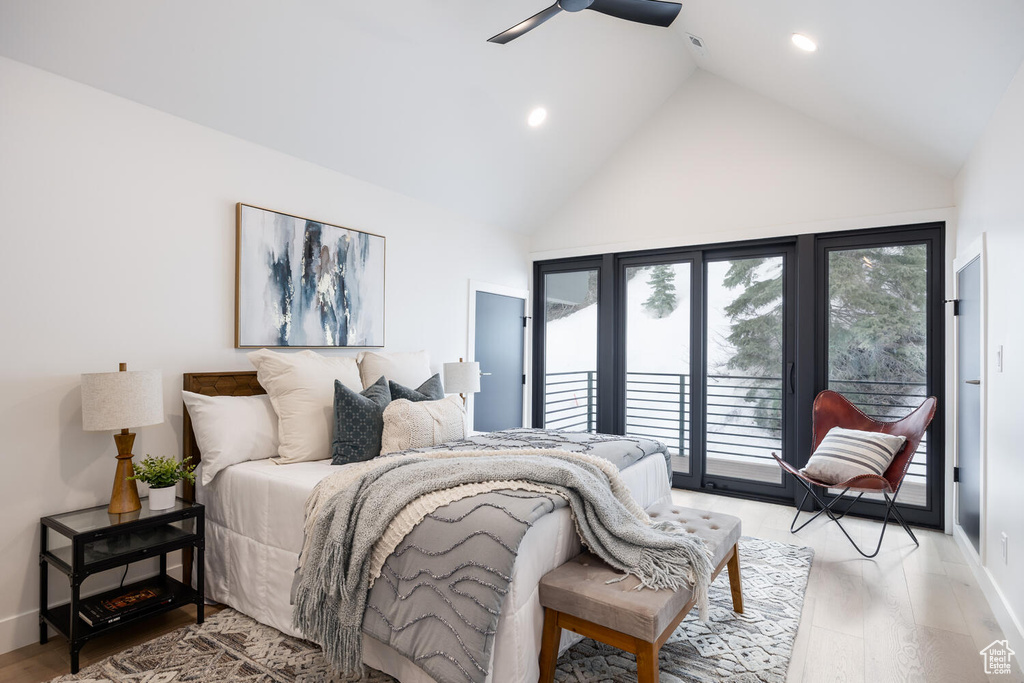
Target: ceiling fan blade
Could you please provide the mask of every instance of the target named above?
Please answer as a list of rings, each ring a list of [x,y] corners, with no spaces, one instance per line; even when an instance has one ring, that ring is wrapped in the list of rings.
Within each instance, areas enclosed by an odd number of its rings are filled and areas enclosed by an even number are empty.
[[[664,27],[670,26],[680,12],[682,5],[674,2],[665,2],[658,0],[593,0],[588,9],[593,10],[614,17],[639,23]]]
[[[557,2],[556,3],[511,28],[488,39],[488,42],[503,44],[507,43],[516,38],[535,28],[560,12],[561,10]]]

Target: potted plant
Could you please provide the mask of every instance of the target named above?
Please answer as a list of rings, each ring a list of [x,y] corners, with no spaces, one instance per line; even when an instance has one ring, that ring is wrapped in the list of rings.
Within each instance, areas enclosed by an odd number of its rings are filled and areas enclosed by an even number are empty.
[[[176,459],[169,457],[152,457],[147,454],[146,458],[135,469],[135,474],[128,479],[143,481],[150,486],[148,503],[151,510],[161,510],[173,507],[175,503],[175,487],[178,481],[186,480],[193,484],[195,480],[194,466],[190,465],[189,457],[179,463]]]

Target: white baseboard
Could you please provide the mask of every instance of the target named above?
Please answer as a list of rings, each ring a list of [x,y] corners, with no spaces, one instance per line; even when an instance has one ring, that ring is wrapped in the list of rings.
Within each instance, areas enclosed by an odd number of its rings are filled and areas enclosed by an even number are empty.
[[[33,643],[37,643],[39,639],[39,609],[34,609],[27,612],[11,616],[0,620],[0,655]],[[116,587],[119,583],[121,570],[106,574],[104,581],[91,586],[89,592],[84,597]],[[133,581],[157,575],[157,569],[148,568],[138,573],[130,572],[129,580]],[[168,567],[168,574],[176,579],[181,580],[181,564],[176,564]],[[64,597],[51,602],[52,607],[66,602],[68,598]],[[50,628],[50,635],[56,633]]]
[[[1010,649],[1016,652],[1024,652],[1024,628],[1011,609],[1007,600],[987,568],[982,565],[978,554],[963,530],[958,524],[953,524],[953,535],[971,570],[993,612],[998,624],[1009,644]]]

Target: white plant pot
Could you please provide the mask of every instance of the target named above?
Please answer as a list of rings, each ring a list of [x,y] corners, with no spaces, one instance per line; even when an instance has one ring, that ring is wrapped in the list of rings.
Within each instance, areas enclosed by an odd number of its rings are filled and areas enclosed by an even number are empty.
[[[149,497],[148,502],[150,510],[164,510],[174,507],[176,498],[176,486],[172,486],[161,488],[151,488],[149,491]]]

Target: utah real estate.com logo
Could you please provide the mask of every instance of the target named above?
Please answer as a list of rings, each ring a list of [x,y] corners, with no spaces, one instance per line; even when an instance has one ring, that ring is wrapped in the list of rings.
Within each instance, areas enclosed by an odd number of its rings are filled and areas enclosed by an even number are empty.
[[[1002,674],[1010,674],[1012,670],[1012,662],[1015,652],[1009,648],[1007,640],[997,640],[992,643],[980,651],[984,664],[985,675]]]

